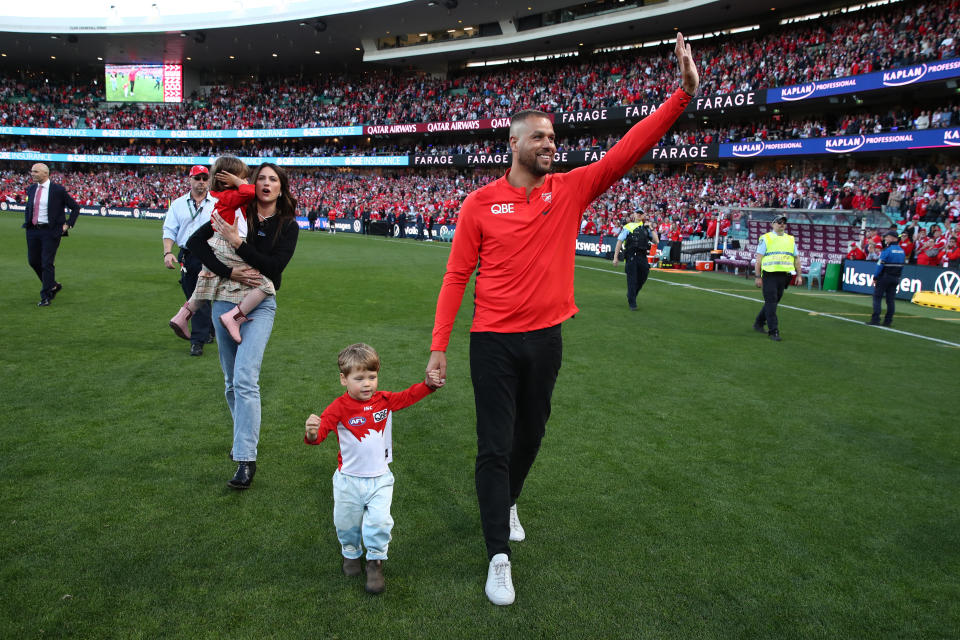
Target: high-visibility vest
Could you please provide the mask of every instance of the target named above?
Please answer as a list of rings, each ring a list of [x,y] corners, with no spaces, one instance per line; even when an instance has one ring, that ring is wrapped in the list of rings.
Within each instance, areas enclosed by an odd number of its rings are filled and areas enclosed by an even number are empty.
[[[648,249],[645,245],[644,247],[637,246],[637,242],[640,238],[634,233],[645,225],[641,222],[630,222],[625,224],[623,228],[628,234],[623,244],[623,250],[625,258],[631,258],[645,255]],[[652,240],[648,231],[646,235],[648,244]]]
[[[795,252],[795,238],[788,234],[778,235],[773,232],[768,232],[760,238],[766,242],[766,253],[762,256],[761,267],[762,271],[779,272],[794,272],[795,266],[794,256]]]

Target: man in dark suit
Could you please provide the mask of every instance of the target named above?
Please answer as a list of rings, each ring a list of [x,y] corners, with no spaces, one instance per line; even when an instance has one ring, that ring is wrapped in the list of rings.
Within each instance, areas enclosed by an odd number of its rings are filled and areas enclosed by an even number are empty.
[[[50,181],[48,166],[39,162],[31,167],[31,176],[34,182],[27,190],[27,205],[25,213],[25,221],[28,261],[42,283],[40,307],[49,306],[51,301],[63,287],[55,278],[55,256],[60,243],[61,236],[74,226],[81,208],[62,185]],[[68,221],[65,212],[68,208],[72,212]]]

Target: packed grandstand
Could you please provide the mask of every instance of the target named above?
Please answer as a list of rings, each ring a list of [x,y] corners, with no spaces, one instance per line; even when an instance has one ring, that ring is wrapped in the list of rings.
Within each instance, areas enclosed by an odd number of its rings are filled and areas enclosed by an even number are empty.
[[[510,159],[503,120],[519,109],[535,108],[554,114],[558,137],[558,165],[595,161],[627,128],[675,89],[677,72],[670,47],[613,42],[578,56],[468,68],[459,61],[443,73],[369,65],[340,73],[321,69],[292,75],[254,77],[213,70],[175,104],[114,103],[104,100],[103,73],[59,68],[7,70],[0,83],[0,200],[11,206],[24,201],[30,162],[43,160],[80,203],[96,208],[162,210],[183,192],[187,166],[225,154],[272,159],[289,166],[301,216],[394,220],[401,214],[455,227],[460,200],[470,191],[502,174]],[[612,236],[638,208],[650,212],[666,240],[730,236],[729,259],[748,256],[762,209],[795,209],[807,212],[800,222],[854,228],[858,249],[869,249],[877,228],[895,225],[906,233],[914,262],[954,266],[960,255],[955,248],[960,219],[960,168],[954,155],[960,142],[960,104],[957,100],[957,0],[868,3],[694,41],[694,52],[703,82],[695,107],[630,174],[591,205],[580,229],[586,235]],[[842,259],[850,248],[848,234],[804,246],[805,258]],[[806,87],[830,89],[818,100],[795,100]],[[855,84],[883,73],[883,84]],[[245,132],[232,140],[220,136],[230,129]]]

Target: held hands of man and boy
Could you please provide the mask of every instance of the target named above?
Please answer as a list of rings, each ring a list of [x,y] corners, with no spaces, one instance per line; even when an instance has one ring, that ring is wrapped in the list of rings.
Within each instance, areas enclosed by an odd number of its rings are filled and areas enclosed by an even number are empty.
[[[321,417],[315,414],[311,414],[307,419],[305,425],[305,434],[308,441],[315,442],[318,436],[318,432],[321,424]],[[424,382],[429,388],[435,390],[441,388],[445,385],[445,381],[441,377],[439,369],[435,369],[427,372]]]

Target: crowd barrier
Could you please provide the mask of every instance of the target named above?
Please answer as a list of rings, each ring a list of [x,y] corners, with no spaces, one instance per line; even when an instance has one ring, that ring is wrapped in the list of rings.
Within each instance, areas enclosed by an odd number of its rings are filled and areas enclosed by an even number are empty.
[[[925,150],[960,147],[960,128],[945,128],[846,136],[768,141],[654,147],[640,159],[640,163],[674,163],[705,162],[740,158],[825,155],[865,152]],[[241,156],[240,160],[253,167],[265,161],[289,167],[464,167],[490,166],[507,167],[512,163],[512,153],[474,153],[468,154],[397,155],[273,157]],[[217,156],[143,156],[0,151],[0,160],[42,162],[190,166],[195,165],[212,165]],[[603,158],[607,151],[598,149],[556,151],[553,161],[559,165],[578,166],[593,163]]]

